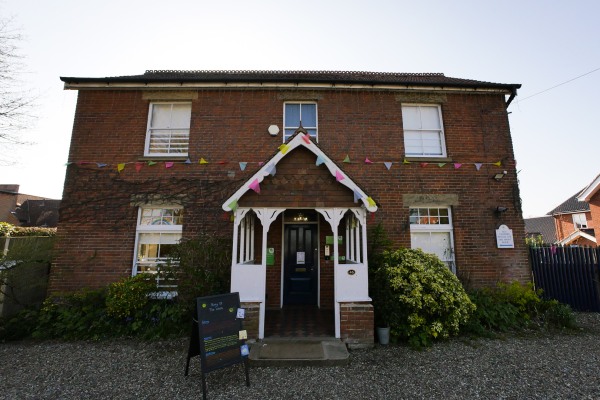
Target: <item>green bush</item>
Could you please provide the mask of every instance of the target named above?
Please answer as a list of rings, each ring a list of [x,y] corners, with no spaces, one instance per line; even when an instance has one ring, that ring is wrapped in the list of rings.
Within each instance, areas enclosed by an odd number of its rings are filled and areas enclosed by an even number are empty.
[[[373,271],[371,284],[373,301],[377,320],[389,324],[392,339],[408,340],[409,345],[417,348],[430,345],[433,340],[457,334],[461,325],[467,322],[475,308],[456,276],[436,256],[424,253],[420,250],[402,249],[392,252],[384,252],[381,266]]]
[[[106,310],[109,316],[119,319],[133,316],[136,312],[144,308],[148,302],[150,294],[156,290],[156,282],[153,275],[147,274],[138,274],[138,275],[124,279],[118,282],[113,283],[109,285],[106,300]]]
[[[532,284],[521,284],[517,281],[510,283],[500,283],[494,288],[485,288],[474,291],[469,294],[470,298],[478,307],[462,331],[466,333],[474,334],[478,336],[492,336],[497,332],[516,331],[531,328],[575,328],[575,316],[569,306],[562,304],[555,300],[542,300],[541,295],[541,290],[535,290]]]

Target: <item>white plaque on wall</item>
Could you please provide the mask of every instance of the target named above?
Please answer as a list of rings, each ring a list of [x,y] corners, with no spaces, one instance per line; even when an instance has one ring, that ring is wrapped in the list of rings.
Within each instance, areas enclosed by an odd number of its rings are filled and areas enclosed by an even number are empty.
[[[501,225],[496,231],[497,247],[500,248],[514,248],[514,243],[513,234],[512,230],[505,225]]]

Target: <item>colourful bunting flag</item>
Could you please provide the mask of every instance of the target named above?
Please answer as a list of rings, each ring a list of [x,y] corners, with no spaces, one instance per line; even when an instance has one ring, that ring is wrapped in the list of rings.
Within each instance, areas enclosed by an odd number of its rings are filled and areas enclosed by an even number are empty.
[[[64,166],[68,166],[74,163],[71,162],[68,162],[64,164],[66,165]]]
[[[232,211],[235,211],[238,207],[237,200],[233,200],[228,206]]]
[[[279,146],[279,150],[280,150],[282,154],[286,154],[290,147],[288,144],[283,144]]]
[[[140,172],[141,168],[142,170],[143,163],[141,162],[136,162],[135,165],[136,172]]]
[[[191,158],[187,158],[187,160],[183,163],[186,164],[191,164],[192,163],[190,159]]]
[[[427,162],[423,162],[419,165],[424,168],[425,167],[429,164]]]
[[[174,164],[174,162],[165,162],[165,168],[172,168]]]
[[[403,162],[403,164],[410,164],[411,162],[406,159],[404,159]]]
[[[358,202],[362,197],[360,193],[356,190],[354,190],[354,203],[358,203]]]
[[[96,163],[99,168],[102,168],[107,166],[109,164],[101,163]]]
[[[153,161],[149,161],[146,163],[150,166],[152,166],[156,164],[157,163]]]
[[[199,164],[208,164],[208,162],[203,158],[202,158],[199,160]]]
[[[239,162],[240,169],[243,171],[246,169],[247,163],[248,162]]]
[[[363,161],[367,164],[372,164],[372,162],[373,161],[369,160],[369,158],[365,158],[365,161]]]
[[[459,169],[462,165],[461,163],[455,163],[453,164],[455,169]]]
[[[217,162],[217,163],[221,165],[227,164],[225,163],[227,162],[222,160]]]
[[[346,163],[350,163],[351,162],[349,157],[347,154],[346,156],[342,162]]]
[[[119,173],[124,170],[125,166],[125,163],[120,163],[117,165],[117,169]]]
[[[275,176],[276,172],[276,165],[274,164],[272,164],[268,170],[269,174],[273,176]]]
[[[437,163],[438,167],[442,168],[443,167],[447,164],[445,163],[438,163],[438,165]]]
[[[369,206],[374,207],[372,206],[376,206],[376,204],[374,200],[369,196],[368,198],[367,196],[367,201],[369,205]]]
[[[388,171],[389,170],[390,170],[392,166],[393,163],[391,162],[384,162],[384,164]]]
[[[316,165],[318,166],[324,163],[325,161],[326,160],[319,155],[316,160]]]
[[[336,175],[335,173],[336,181],[340,181],[346,178],[341,174],[339,170],[336,170]]]
[[[498,167],[502,165],[501,161],[498,161],[492,164],[495,166],[499,166]]]
[[[260,187],[258,179],[255,179],[254,181],[250,183],[249,188],[256,192],[256,193],[260,193]]]
[[[232,214],[230,217],[230,222],[234,222],[235,220],[235,216]]]
[[[260,161],[262,162],[258,162],[258,166],[261,167],[264,165],[264,162]]]
[[[474,164],[477,171],[479,171],[483,164],[481,163],[476,163]]]
[[[307,143],[308,144],[312,143],[311,142],[309,136],[310,135],[307,135],[303,134],[302,137],[303,141]]]

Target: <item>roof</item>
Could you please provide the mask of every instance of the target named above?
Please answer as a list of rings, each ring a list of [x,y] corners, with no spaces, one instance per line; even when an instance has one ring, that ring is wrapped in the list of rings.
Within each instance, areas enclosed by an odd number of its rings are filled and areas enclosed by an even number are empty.
[[[600,188],[600,175],[597,175],[591,183],[578,194],[577,199],[581,201],[585,201],[589,202],[591,199]]]
[[[569,198],[551,211],[547,213],[547,215],[568,214],[570,213],[585,212],[590,210],[589,204],[585,201],[579,201],[577,196],[582,192],[579,192]]]
[[[240,70],[147,70],[144,74],[139,75],[108,77],[61,77],[60,79],[67,84],[76,84],[95,83],[99,84],[124,83],[137,83],[142,84],[159,83],[297,83],[359,84],[366,85],[405,85],[477,88],[503,89],[513,93],[522,86],[518,84],[505,84],[450,77],[446,77],[443,73],[400,73],[353,71],[274,71]]]
[[[573,232],[568,236],[557,243],[557,244],[564,245],[568,245],[580,238],[582,238],[586,239],[591,242],[596,243],[597,243],[595,236],[593,235],[593,231],[585,230],[577,230]]]
[[[556,234],[556,229],[554,219],[552,216],[541,216],[543,217],[528,218],[524,219],[525,225],[525,230],[528,235],[542,235],[544,243],[553,243],[557,241]]]
[[[281,145],[275,153],[265,162],[261,168],[248,179],[243,184],[240,188],[223,203],[222,208],[226,211],[234,211],[237,207],[238,200],[249,190],[260,192],[260,184],[267,176],[276,174],[276,166],[285,156],[290,154],[295,149],[301,146],[312,152],[316,157],[317,166],[323,164],[336,179],[338,183],[343,185],[352,190],[354,194],[355,202],[361,202],[366,209],[371,212],[375,212],[377,208],[376,202],[361,189],[334,161],[329,158],[317,144],[312,141],[310,137],[303,128],[298,128],[294,135],[285,143]]]

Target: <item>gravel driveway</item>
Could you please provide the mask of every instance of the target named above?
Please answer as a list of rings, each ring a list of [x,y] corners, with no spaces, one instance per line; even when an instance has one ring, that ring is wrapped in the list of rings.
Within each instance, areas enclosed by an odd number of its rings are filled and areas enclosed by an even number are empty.
[[[352,352],[349,365],[341,367],[250,368],[251,387],[245,387],[242,367],[234,367],[207,374],[208,399],[399,399],[403,398],[446,399],[600,399],[600,314],[577,314],[583,331],[567,334],[534,334],[495,340],[480,339],[473,341],[457,339],[437,344],[425,351],[415,351],[403,346],[390,346]],[[199,361],[194,358],[188,378],[183,376],[188,343],[186,339],[158,342],[139,342],[127,340],[98,342],[29,342],[0,344],[0,399],[200,399],[202,394]]]

